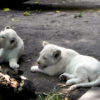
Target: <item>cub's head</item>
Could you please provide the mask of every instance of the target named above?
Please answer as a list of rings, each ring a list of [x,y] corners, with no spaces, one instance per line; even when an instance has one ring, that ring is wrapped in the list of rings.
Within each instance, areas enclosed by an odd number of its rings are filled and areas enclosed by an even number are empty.
[[[43,42],[43,45],[44,47],[40,53],[40,55],[37,61],[38,65],[40,69],[45,69],[43,68],[49,67],[58,63],[61,59],[61,52],[59,48],[55,45],[47,43],[48,42]]]
[[[9,48],[7,49],[12,48],[16,45],[17,42],[16,39],[17,35],[15,31],[9,27],[6,27],[5,30],[1,31],[0,34],[0,48]]]

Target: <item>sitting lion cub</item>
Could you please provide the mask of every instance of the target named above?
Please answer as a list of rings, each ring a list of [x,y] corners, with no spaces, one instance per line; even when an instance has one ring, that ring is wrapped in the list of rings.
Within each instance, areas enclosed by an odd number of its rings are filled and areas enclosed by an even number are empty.
[[[62,74],[60,75],[60,79],[64,79],[62,78],[65,77],[67,78],[66,84],[68,85],[72,85],[72,87],[70,88],[74,89],[80,87],[88,87],[95,86],[100,84],[100,62],[96,59],[92,57],[88,56],[82,55],[71,49],[68,49],[55,45],[44,42],[43,44],[44,48],[43,49],[40,53],[40,55],[37,61],[38,65],[39,66],[32,66],[31,69],[32,72],[40,72],[50,75]]]
[[[24,50],[24,45],[23,41],[17,34],[14,30],[9,27],[6,27],[5,30],[1,31],[0,34],[0,63],[5,62],[9,62],[9,66],[14,69],[14,68],[18,68],[19,66],[19,64],[17,64],[19,58],[22,54]]]

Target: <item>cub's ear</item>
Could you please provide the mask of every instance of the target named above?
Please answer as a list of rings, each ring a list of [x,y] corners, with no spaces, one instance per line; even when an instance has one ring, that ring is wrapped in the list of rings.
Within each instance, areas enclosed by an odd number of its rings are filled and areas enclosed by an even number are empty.
[[[7,26],[6,25],[5,30],[7,29],[11,29],[11,27],[9,26]]]
[[[43,46],[43,47],[49,44],[49,42],[45,41],[44,40],[42,44]]]
[[[53,52],[53,56],[54,58],[58,58],[61,54],[61,51],[59,50],[57,50]]]

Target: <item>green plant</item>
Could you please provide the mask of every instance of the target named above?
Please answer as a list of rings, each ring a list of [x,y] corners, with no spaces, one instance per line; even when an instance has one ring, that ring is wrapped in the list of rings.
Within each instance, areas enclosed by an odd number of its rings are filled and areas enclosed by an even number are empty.
[[[43,100],[43,97],[39,95],[38,94],[38,99],[36,100]]]
[[[78,13],[80,14],[76,14],[75,13],[74,18],[79,18],[77,17],[81,18],[83,17],[83,16],[82,12]]]

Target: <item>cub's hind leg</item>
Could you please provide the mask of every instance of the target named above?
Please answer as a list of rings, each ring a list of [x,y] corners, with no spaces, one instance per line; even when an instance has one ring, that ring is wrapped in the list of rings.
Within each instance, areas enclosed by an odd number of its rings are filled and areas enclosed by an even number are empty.
[[[67,86],[68,85],[72,85],[75,84],[88,82],[88,78],[87,71],[83,68],[81,67],[77,69],[75,73],[73,74],[76,76],[66,81]]]

